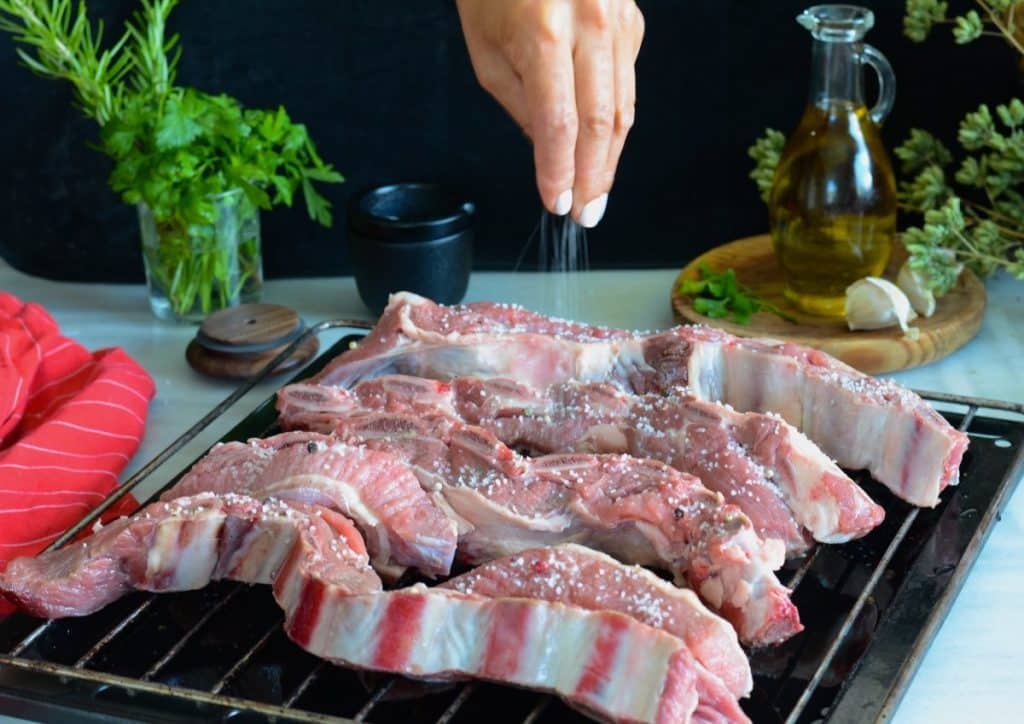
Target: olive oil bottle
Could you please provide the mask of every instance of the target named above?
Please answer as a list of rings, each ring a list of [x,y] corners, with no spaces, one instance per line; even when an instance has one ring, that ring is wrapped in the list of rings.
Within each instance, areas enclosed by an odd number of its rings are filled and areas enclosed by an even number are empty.
[[[804,312],[825,316],[843,316],[845,289],[860,277],[880,275],[888,262],[896,232],[897,197],[892,165],[880,137],[879,126],[892,107],[894,88],[892,69],[877,49],[859,42],[873,23],[873,14],[865,9],[847,5],[813,6],[797,18],[813,34],[811,98],[795,131],[790,135],[777,165],[769,205],[770,223],[775,253],[786,282],[785,296]],[[879,75],[880,96],[877,105],[869,111],[862,98],[862,65],[870,65]]]

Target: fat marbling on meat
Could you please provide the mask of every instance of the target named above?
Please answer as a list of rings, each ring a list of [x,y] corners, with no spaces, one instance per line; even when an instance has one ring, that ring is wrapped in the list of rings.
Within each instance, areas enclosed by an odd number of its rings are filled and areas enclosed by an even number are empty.
[[[810,537],[820,542],[841,543],[866,534],[881,522],[885,511],[808,439],[778,416],[755,413],[740,413],[730,407],[674,391],[667,395],[627,393],[608,383],[566,382],[542,390],[508,378],[458,377],[447,382],[400,375],[387,375],[357,383],[351,390],[307,383],[290,384],[278,392],[279,421],[288,429],[332,431],[338,418],[364,409],[397,412],[434,411],[489,430],[508,446],[538,454],[570,452],[621,453],[660,460],[693,475],[745,512],[762,538],[783,540],[790,556],[807,551]]]
[[[357,348],[339,356],[314,380],[323,384],[348,387],[363,379],[393,373],[444,379],[464,376],[509,377],[539,388],[566,381],[609,382],[634,393],[668,393],[681,386],[697,398],[727,403],[741,411],[777,413],[804,433],[843,468],[867,470],[900,497],[918,506],[935,506],[944,487],[958,482],[958,467],[969,441],[921,398],[890,381],[870,377],[816,349],[772,340],[739,338],[709,327],[683,326],[649,334],[591,326],[546,317],[514,305],[485,303],[446,307],[410,293],[395,294],[372,332]]]

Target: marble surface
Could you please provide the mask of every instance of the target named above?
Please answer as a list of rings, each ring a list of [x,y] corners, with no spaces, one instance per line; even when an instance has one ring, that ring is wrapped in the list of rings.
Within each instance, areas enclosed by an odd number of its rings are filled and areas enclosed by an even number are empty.
[[[1024,493],[1018,491],[1009,503],[897,711],[897,722],[975,722],[1004,721],[1020,708],[1020,691],[1024,681],[1024,638],[1019,613],[1024,594]],[[151,458],[234,389],[232,384],[200,377],[185,364],[184,349],[195,328],[165,324],[151,317],[143,286],[58,283],[26,276],[0,262],[0,289],[47,306],[66,334],[93,349],[120,345],[143,364],[155,378],[158,391],[142,446],[127,471],[128,475]],[[673,324],[667,294],[677,270],[591,272],[564,283],[564,295],[550,277],[531,273],[476,273],[472,279],[466,301],[487,299],[520,303],[540,311],[610,326],[649,329]],[[892,375],[898,383],[920,389],[1024,402],[1024,283],[1001,277],[989,283],[990,304],[980,335],[966,347],[938,363]],[[309,323],[334,318],[372,318],[360,301],[350,277],[270,281],[266,286],[264,301],[292,305]],[[186,465],[280,385],[281,377],[262,384],[176,456],[140,492],[140,498],[163,483],[168,475]],[[340,337],[341,331],[323,335],[324,348]]]

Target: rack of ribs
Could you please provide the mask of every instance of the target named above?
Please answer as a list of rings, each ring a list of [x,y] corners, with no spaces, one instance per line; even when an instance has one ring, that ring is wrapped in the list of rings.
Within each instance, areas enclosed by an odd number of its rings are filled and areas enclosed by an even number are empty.
[[[474,677],[550,692],[592,716],[616,722],[650,722],[660,724],[684,724],[688,722],[750,722],[720,679],[703,669],[680,639],[621,614],[523,598],[491,598],[418,585],[381,594],[351,595],[330,585],[306,585],[299,588],[300,594],[284,601],[287,635],[313,655],[347,666],[434,680]]]
[[[513,378],[538,389],[567,381],[607,382],[630,392],[667,394],[681,387],[699,399],[726,403],[743,412],[774,412],[805,434],[844,469],[866,469],[901,498],[920,506],[935,506],[944,487],[957,483],[958,467],[967,445],[967,436],[955,430],[920,397],[894,383],[865,375],[819,351],[798,345],[768,340],[739,338],[708,327],[684,326],[648,334],[590,326],[546,317],[514,305],[483,303],[446,307],[409,293],[394,294],[375,328],[357,348],[341,355],[324,369],[315,381],[328,385],[348,387],[363,379],[396,373],[441,379],[469,376]]]
[[[438,503],[459,524],[459,557],[472,565],[530,548],[568,542],[582,543],[603,550],[628,563],[662,566],[687,583],[736,627],[742,640],[755,645],[777,643],[802,630],[796,608],[773,572],[784,562],[784,546],[778,541],[761,541],[745,514],[702,485],[698,479],[657,461],[621,455],[568,454],[526,458],[514,452],[488,432],[442,415],[366,412],[339,419],[334,434],[350,445],[362,445],[406,462]],[[320,433],[306,433],[312,441],[321,437]]]
[[[722,680],[736,697],[749,695],[753,685],[749,663],[732,627],[705,607],[691,590],[674,586],[642,567],[624,565],[604,554],[586,547],[570,543],[550,547],[531,549],[481,565],[470,571],[447,581],[440,587],[495,598],[501,597],[528,598],[557,602],[593,610],[616,611],[675,636],[685,642],[699,663]]]
[[[881,523],[885,511],[799,431],[775,415],[736,412],[733,408],[674,391],[667,395],[627,393],[608,383],[566,382],[542,390],[507,378],[458,377],[448,382],[398,375],[388,375],[358,383],[351,389],[299,383],[283,387],[278,394],[280,421],[285,428],[331,432],[339,417],[366,410],[402,412],[425,411],[449,415],[492,432],[508,446],[538,454],[570,452],[621,453],[660,460],[694,476],[747,514],[761,538],[783,540],[790,557],[807,551],[809,536],[820,542],[839,543],[862,536]]]

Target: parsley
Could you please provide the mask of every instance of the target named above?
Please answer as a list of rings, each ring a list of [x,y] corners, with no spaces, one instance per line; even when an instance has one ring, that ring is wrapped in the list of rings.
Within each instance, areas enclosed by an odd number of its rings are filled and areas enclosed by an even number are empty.
[[[722,272],[715,272],[706,264],[700,264],[699,269],[699,280],[682,280],[678,287],[679,293],[693,298],[693,307],[698,313],[711,318],[728,318],[737,323],[744,325],[749,324],[753,315],[760,311],[772,313],[791,323],[797,323],[795,319],[776,306],[755,296],[752,291],[740,284],[733,269],[727,269]]]
[[[234,273],[230,257],[235,251],[219,248],[212,229],[218,214],[217,204],[238,203],[241,220],[254,219],[257,210],[292,204],[300,192],[311,220],[328,227],[332,224],[330,203],[318,192],[315,183],[339,183],[344,178],[320,157],[304,125],[292,121],[283,107],[270,110],[245,109],[236,99],[174,84],[180,54],[179,36],[165,37],[166,19],[179,0],[140,0],[141,8],[126,25],[125,33],[108,49],[102,49],[103,25],[90,26],[85,0],[0,0],[0,29],[11,33],[24,47],[17,49],[22,63],[41,76],[66,80],[73,85],[77,106],[100,125],[99,149],[115,161],[109,184],[127,204],[145,204],[153,216],[161,238],[155,255],[146,255],[151,272],[181,318],[198,303],[203,313],[236,302],[246,280],[259,272],[259,243],[254,230],[238,251],[242,277]],[[241,190],[241,198],[233,201],[229,192]]]

